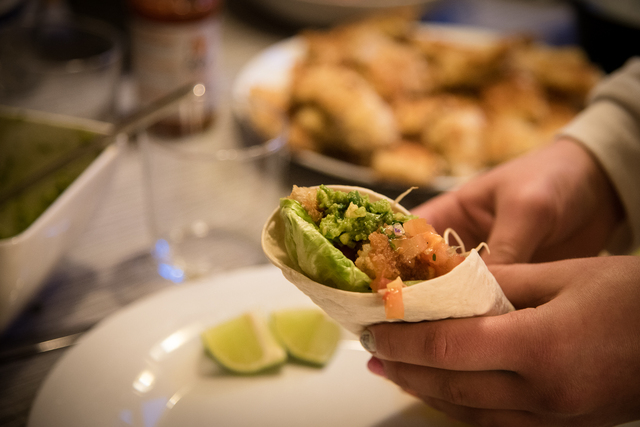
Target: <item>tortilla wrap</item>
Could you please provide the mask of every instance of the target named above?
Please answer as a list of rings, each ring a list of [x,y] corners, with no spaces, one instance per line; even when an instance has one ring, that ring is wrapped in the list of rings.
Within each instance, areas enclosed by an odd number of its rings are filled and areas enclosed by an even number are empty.
[[[277,208],[270,217],[264,227],[262,235],[262,246],[266,255],[273,264],[281,269],[285,278],[295,285],[330,316],[351,332],[359,334],[369,325],[382,322],[398,321],[413,322],[451,318],[497,315],[515,310],[513,306],[508,300],[497,282],[475,249],[471,251],[464,261],[447,274],[402,289],[404,308],[404,320],[386,320],[383,297],[376,293],[365,293],[345,291],[324,285],[307,277],[291,259],[287,253],[284,241],[285,226]],[[358,187],[330,185],[329,188],[346,192],[355,190],[375,201],[383,198],[391,201],[394,210],[409,214],[407,210],[384,196],[367,189]]]

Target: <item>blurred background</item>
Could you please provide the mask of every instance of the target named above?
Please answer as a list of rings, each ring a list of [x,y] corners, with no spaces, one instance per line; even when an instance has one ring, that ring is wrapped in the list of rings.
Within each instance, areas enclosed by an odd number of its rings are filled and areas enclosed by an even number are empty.
[[[591,60],[608,72],[617,68],[628,58],[639,53],[640,48],[637,42],[640,29],[640,7],[632,0],[437,0],[427,6],[422,21],[452,23],[483,27],[510,32],[527,32],[548,43],[556,45],[579,44],[585,49]],[[74,17],[88,17],[108,23],[121,32],[123,39],[124,72],[131,70],[130,28],[131,24],[131,4],[125,0],[116,0],[108,2],[96,2],[89,0],[0,0],[0,30],[15,25],[30,24],[65,20]],[[314,22],[314,18],[302,13],[292,17],[283,13],[278,1],[244,0],[228,0],[224,6],[226,12],[264,30],[285,36],[292,35],[304,27],[327,25],[327,22]]]
[[[100,122],[98,135],[110,132],[110,126],[175,87],[176,80],[185,81],[174,61],[155,63],[154,49],[166,42],[165,37],[180,37],[171,28],[183,19],[178,12],[168,17],[155,5],[189,6],[188,20],[206,23],[201,37],[188,45],[196,59],[188,63],[189,69],[208,82],[206,94],[187,110],[187,127],[166,121],[163,128],[177,138],[189,134],[206,135],[219,110],[229,112],[237,94],[236,78],[249,75],[279,79],[280,59],[290,60],[291,38],[309,30],[326,30],[390,2],[370,0],[364,4],[353,0],[170,0],[164,3],[153,0],[0,0],[0,106],[22,107]],[[109,175],[110,191],[100,192],[101,208],[88,213],[90,222],[64,254],[31,289],[19,280],[0,290],[0,304],[14,305],[20,301],[15,317],[0,333],[0,352],[43,340],[83,332],[132,302],[168,286],[149,257],[151,245],[140,152],[134,137],[120,148],[117,168]],[[531,40],[553,47],[579,46],[591,63],[605,75],[620,67],[629,57],[640,54],[640,6],[637,0],[447,0],[420,1],[398,0],[391,4],[422,4],[419,21],[429,24],[452,24],[504,34],[526,34]],[[24,426],[40,384],[64,352],[52,352],[0,361],[0,426]],[[286,181],[281,191],[290,191],[291,185],[361,184],[371,169],[336,163],[322,153],[320,157],[296,157],[284,167]],[[393,198],[406,190],[407,183],[390,185],[376,181],[375,189]],[[408,209],[442,190],[412,192],[403,202]],[[0,172],[4,172],[9,145],[13,142],[0,127]],[[272,210],[273,206],[260,206],[246,220],[253,220]],[[266,262],[258,245],[254,259],[237,258],[244,263]],[[332,175],[320,173],[317,161],[336,168]],[[12,238],[0,239],[0,249],[9,248]],[[0,250],[0,266],[9,265],[5,258]],[[564,69],[565,65],[553,62],[551,68]],[[183,52],[176,51],[169,54],[178,59]]]
[[[640,26],[640,7],[632,0],[439,0],[428,7],[423,17],[424,21],[456,23],[509,31],[527,31],[552,44],[581,44],[587,51],[591,59],[608,71],[618,68],[626,58],[639,52],[637,37]],[[129,40],[131,16],[128,0],[116,0],[108,2],[96,2],[89,0],[0,0],[0,29],[13,25],[48,20],[62,19],[70,14],[98,19],[109,23],[122,32],[125,40]],[[285,35],[293,34],[309,24],[318,25],[311,17],[306,18],[284,16],[279,8],[271,5],[278,1],[244,0],[228,0],[225,5],[225,9],[236,16],[262,28]],[[125,70],[130,68],[128,42],[125,46]]]

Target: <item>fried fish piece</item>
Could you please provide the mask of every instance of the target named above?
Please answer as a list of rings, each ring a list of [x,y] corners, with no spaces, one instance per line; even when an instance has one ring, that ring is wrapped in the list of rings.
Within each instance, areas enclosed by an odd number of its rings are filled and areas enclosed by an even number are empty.
[[[289,107],[289,95],[287,91],[282,89],[275,89],[257,86],[250,89],[249,95],[248,112],[251,122],[257,130],[269,137],[274,137],[281,131],[284,125],[284,121],[287,119]]]
[[[377,149],[389,146],[399,140],[399,133],[390,107],[365,79],[356,72],[344,67],[332,65],[323,65],[310,67],[299,67],[294,75],[292,86],[292,105],[295,111],[310,107],[315,108],[318,116],[317,121],[321,126],[307,127],[313,137],[318,137],[320,143],[334,148],[350,150],[359,154],[368,154]]]
[[[466,176],[477,172],[484,166],[486,154],[484,135],[487,124],[486,115],[476,99],[468,97],[452,95],[438,97],[440,104],[422,132],[421,143],[439,153],[447,160],[451,174],[455,176]]]
[[[483,104],[483,108],[491,114],[496,115],[514,115],[526,120],[537,123],[543,121],[550,113],[550,109],[548,99],[543,87],[530,73],[514,71],[507,74],[502,78],[494,81],[488,84],[480,89],[480,97]]]
[[[428,62],[422,55],[408,44],[399,42],[379,32],[365,26],[358,26],[345,33],[344,42],[348,62],[365,77],[382,97],[387,100],[410,96],[421,96],[431,91],[432,85]]]
[[[450,111],[457,108],[461,105],[469,102],[467,99],[450,93],[439,93],[418,98],[402,98],[398,99],[391,104],[399,129],[403,137],[410,139],[415,139],[420,140],[426,128],[432,125],[445,114]]]
[[[390,36],[377,26],[366,22],[342,27],[327,32],[307,31],[304,36],[307,43],[308,49],[304,63],[308,65],[342,65],[358,72],[366,79],[383,98],[390,100],[402,96],[422,95],[430,91],[432,86],[428,64],[425,58],[412,46],[395,38]]]
[[[581,48],[575,46],[553,47],[537,43],[532,43],[525,47],[520,49],[515,53],[513,61],[516,67],[530,71],[541,84],[549,90],[569,97],[583,103],[589,92],[602,77],[602,72],[590,62]]]
[[[306,52],[304,58],[302,58],[301,63],[307,66],[314,65],[345,65],[347,61],[345,53],[342,48],[342,30],[336,29],[323,31],[319,30],[305,30],[300,35],[304,41],[306,46]]]
[[[514,158],[526,152],[536,148],[547,142],[537,125],[519,115],[503,114],[490,115],[485,132],[486,150],[486,161],[488,165],[495,165]]]
[[[307,150],[321,152],[321,147],[319,145],[306,128],[294,117],[290,119],[288,143],[289,147],[292,151]]]
[[[505,68],[509,53],[513,46],[512,42],[504,38],[498,38],[494,41],[474,44],[441,39],[430,30],[417,32],[413,40],[413,44],[425,57],[428,61],[434,85],[441,90],[445,90],[453,88],[477,88],[499,75]]]
[[[348,57],[351,53],[344,49],[345,43],[354,31],[359,32],[375,33],[390,40],[401,42],[405,42],[412,38],[419,21],[420,8],[412,7],[402,7],[381,13],[375,13],[356,21],[349,22],[327,29],[304,29],[300,34],[307,44],[307,53],[305,61],[309,63],[322,64],[344,64],[348,62]]]
[[[413,139],[420,139],[420,136],[424,130],[425,126],[432,121],[432,117],[436,114],[440,105],[439,97],[435,96],[427,96],[418,98],[397,98],[391,105],[394,115],[396,119],[399,131],[404,138]]]
[[[434,178],[444,173],[446,169],[446,161],[438,154],[419,143],[411,141],[402,141],[394,146],[376,151],[373,155],[371,161],[371,168],[381,179],[404,184],[415,185],[426,185],[432,182]]]
[[[487,162],[491,165],[498,164],[550,143],[561,128],[570,122],[579,111],[569,103],[557,101],[552,101],[548,103],[549,113],[540,121],[535,123],[522,116],[510,114],[500,114],[490,115],[486,132],[487,154]]]

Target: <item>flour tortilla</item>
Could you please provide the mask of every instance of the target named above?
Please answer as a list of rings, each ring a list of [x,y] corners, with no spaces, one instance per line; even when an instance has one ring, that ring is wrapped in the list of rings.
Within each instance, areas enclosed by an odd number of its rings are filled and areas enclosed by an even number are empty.
[[[401,321],[410,322],[479,316],[497,315],[513,311],[513,307],[475,249],[473,249],[461,264],[445,275],[407,287],[402,290],[405,316]],[[384,305],[381,295],[374,293],[363,293],[346,291],[330,287],[314,281],[301,272],[288,255],[285,246],[284,239],[285,227],[277,208],[265,224],[262,235],[262,247],[269,260],[282,271],[284,276],[310,298],[331,317],[353,333],[359,334],[369,325],[382,322],[399,321],[386,319]],[[327,186],[332,189],[347,192],[355,190],[367,195],[372,202],[381,199],[389,199],[384,196],[364,188],[347,186]],[[409,215],[405,208],[391,201],[393,209]]]

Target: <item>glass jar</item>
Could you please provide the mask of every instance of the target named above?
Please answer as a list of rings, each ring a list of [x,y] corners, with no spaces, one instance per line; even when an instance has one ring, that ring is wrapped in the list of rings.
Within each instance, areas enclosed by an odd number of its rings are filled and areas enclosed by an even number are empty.
[[[132,14],[131,37],[131,50],[132,70],[136,79],[140,104],[145,105],[179,87],[189,83],[199,84],[198,88],[205,91],[203,96],[193,97],[192,101],[178,107],[177,111],[158,123],[154,129],[174,137],[204,130],[211,124],[215,116],[218,88],[218,69],[220,42],[220,13],[223,0],[128,0]]]

